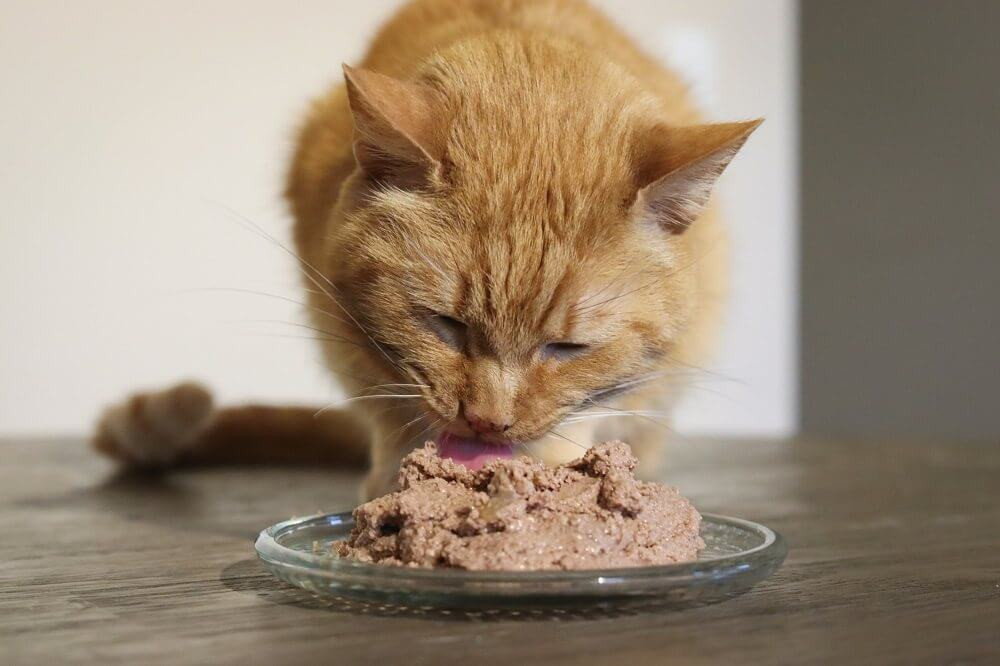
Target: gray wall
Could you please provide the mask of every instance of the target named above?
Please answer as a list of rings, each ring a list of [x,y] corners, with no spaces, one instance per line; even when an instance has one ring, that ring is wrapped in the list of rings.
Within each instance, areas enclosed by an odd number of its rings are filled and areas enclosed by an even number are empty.
[[[887,0],[839,2],[804,0],[801,13],[802,151],[802,427],[807,432],[1000,439],[1000,120],[1000,0]]]

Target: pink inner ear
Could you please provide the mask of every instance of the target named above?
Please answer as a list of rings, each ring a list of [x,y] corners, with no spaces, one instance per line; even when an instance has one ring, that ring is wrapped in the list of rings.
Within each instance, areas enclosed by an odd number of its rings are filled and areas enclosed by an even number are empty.
[[[683,233],[700,214],[708,201],[715,183],[749,136],[763,121],[756,121],[674,128],[661,128],[655,138],[650,140],[639,168],[639,190],[634,210],[641,218],[654,220],[662,229],[674,234]]]
[[[690,227],[700,214],[710,197],[713,186],[722,169],[711,170],[699,168],[701,163],[690,168],[682,169],[680,173],[671,174],[641,190],[636,203],[638,215],[649,219],[671,234],[681,234]]]
[[[373,71],[345,66],[344,70],[350,106],[355,122],[359,144],[366,148],[355,152],[362,166],[384,160],[422,165],[426,168],[438,163],[443,153],[440,111],[436,93],[425,85],[403,81]]]

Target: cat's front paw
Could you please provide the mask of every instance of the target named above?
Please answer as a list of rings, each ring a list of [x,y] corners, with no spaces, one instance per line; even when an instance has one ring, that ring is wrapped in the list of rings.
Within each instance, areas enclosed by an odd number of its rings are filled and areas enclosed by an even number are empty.
[[[213,414],[213,399],[211,393],[199,384],[183,383],[163,391],[135,394],[122,403],[109,407],[100,418],[92,444],[98,451],[127,465],[142,468],[160,468],[170,466],[186,450],[195,445],[199,436],[208,425]]]

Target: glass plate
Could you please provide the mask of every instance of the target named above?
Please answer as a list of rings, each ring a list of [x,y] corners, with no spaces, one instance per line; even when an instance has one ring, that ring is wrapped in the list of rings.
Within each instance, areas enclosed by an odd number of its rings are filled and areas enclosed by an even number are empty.
[[[350,512],[291,519],[262,530],[254,544],[259,558],[277,578],[318,595],[367,600],[425,608],[551,608],[587,606],[642,606],[673,607],[712,603],[739,595],[774,572],[783,561],[787,550],[783,537],[766,526],[736,518],[703,513],[701,535],[707,544],[697,561],[683,564],[602,570],[517,572],[473,572],[450,569],[433,570],[363,563],[343,559],[330,552],[331,542],[347,538],[354,524]]]

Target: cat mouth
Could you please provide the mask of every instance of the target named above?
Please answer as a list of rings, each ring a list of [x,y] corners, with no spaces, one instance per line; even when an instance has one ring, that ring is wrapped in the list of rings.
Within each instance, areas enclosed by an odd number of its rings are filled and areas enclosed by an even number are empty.
[[[513,457],[513,448],[512,444],[492,442],[476,438],[462,436],[449,432],[443,432],[436,437],[439,456],[449,458],[471,470],[477,470],[492,459],[509,459]]]

